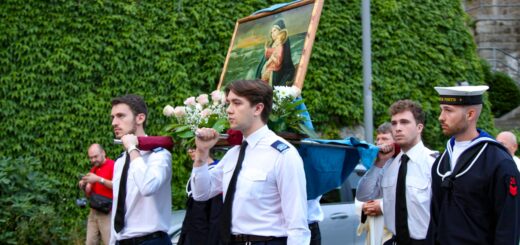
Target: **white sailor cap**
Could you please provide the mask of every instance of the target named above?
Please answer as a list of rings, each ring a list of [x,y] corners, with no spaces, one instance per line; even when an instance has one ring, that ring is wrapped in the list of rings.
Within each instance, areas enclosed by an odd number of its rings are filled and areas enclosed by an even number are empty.
[[[440,104],[459,105],[473,105],[482,104],[482,96],[485,91],[489,89],[489,87],[485,85],[481,85],[477,86],[465,86],[443,87],[435,87],[435,90],[439,93],[440,97]]]

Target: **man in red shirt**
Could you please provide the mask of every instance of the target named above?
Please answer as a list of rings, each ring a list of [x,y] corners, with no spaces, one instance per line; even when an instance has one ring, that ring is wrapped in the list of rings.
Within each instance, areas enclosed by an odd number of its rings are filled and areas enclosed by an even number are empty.
[[[88,156],[90,161],[93,166],[89,173],[82,177],[79,183],[80,188],[83,189],[88,197],[92,198],[93,195],[99,195],[111,199],[113,198],[112,189],[112,180],[114,168],[114,161],[106,157],[105,151],[100,144],[92,144],[88,150]],[[109,244],[110,238],[110,212],[106,213],[91,207],[88,219],[86,245],[99,244],[99,236],[101,235],[104,244]]]

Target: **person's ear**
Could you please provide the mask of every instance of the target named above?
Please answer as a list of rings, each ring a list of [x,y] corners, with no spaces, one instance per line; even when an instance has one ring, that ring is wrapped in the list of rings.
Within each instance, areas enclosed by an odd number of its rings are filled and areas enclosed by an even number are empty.
[[[139,125],[143,125],[144,122],[146,118],[146,115],[143,113],[139,113],[136,117],[136,123]]]
[[[258,103],[254,106],[255,108],[254,115],[257,116],[261,115],[262,112],[265,106],[263,103]]]
[[[417,124],[417,127],[420,133],[422,133],[423,129],[424,129],[424,125],[422,123],[418,123],[420,124]]]
[[[476,116],[476,110],[472,108],[471,108],[467,110],[466,115],[466,119],[469,121],[474,120]]]

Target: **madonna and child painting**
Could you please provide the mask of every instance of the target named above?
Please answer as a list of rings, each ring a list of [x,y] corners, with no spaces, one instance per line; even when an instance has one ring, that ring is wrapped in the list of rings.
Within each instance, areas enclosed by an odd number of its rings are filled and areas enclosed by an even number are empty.
[[[236,80],[243,80],[260,79],[272,86],[295,86],[302,90],[305,75],[315,34],[321,13],[322,1],[301,1],[269,12],[263,12],[238,20],[235,29],[228,52],[219,84],[219,88],[225,87],[230,82]]]

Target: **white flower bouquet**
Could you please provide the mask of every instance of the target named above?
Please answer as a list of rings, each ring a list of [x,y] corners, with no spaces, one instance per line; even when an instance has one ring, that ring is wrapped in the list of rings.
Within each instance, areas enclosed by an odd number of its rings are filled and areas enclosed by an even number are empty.
[[[163,110],[163,114],[168,117],[174,117],[175,121],[164,129],[171,133],[175,141],[180,142],[189,146],[193,146],[195,133],[196,129],[204,127],[215,129],[217,132],[222,133],[229,128],[229,124],[226,109],[227,108],[225,94],[221,91],[213,91],[211,94],[211,102],[207,94],[202,94],[197,97],[189,97],[184,102],[184,106],[178,106],[174,107],[169,105],[165,106]],[[305,121],[310,119],[301,115],[307,110],[301,108],[303,101],[299,96],[301,91],[297,87],[275,86],[273,90],[273,108],[268,121],[268,125],[270,129],[277,133],[290,133],[303,134],[312,137],[317,137],[313,130],[305,126]]]
[[[286,86],[275,86],[273,92],[273,109],[269,118],[268,123],[269,128],[275,132],[279,133],[284,132],[288,132],[302,134],[312,137],[317,137],[314,130],[305,126],[305,121],[310,119],[303,116],[306,111],[303,106],[304,101],[299,96],[301,92],[299,88],[294,86],[290,87]]]
[[[220,133],[229,127],[226,110],[225,97],[224,93],[221,91],[213,91],[211,94],[211,100],[210,102],[208,94],[202,94],[197,97],[189,97],[184,102],[184,106],[178,106],[174,107],[170,105],[165,106],[163,110],[163,114],[168,117],[174,117],[175,121],[166,127],[164,131],[171,132],[175,141],[181,141],[189,145],[193,144],[196,129],[204,127],[213,128]]]

